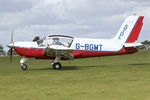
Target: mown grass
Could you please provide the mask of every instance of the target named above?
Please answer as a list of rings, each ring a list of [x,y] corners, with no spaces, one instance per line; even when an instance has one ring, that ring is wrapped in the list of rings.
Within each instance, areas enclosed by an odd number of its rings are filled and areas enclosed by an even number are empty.
[[[139,52],[134,54],[129,55],[105,57],[88,58],[84,59],[78,59],[70,62],[66,61],[62,61],[63,69],[58,71],[59,70],[53,70],[50,65],[50,60],[37,60],[31,59],[27,62],[28,70],[26,71],[21,70],[19,63],[20,57],[13,57],[13,63],[9,64],[9,57],[0,57],[0,100],[149,100],[150,98],[150,52]]]

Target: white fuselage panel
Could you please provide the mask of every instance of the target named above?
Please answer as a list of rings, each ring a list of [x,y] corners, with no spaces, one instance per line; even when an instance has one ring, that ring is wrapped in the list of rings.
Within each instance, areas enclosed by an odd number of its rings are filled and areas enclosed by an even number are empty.
[[[93,51],[118,51],[122,49],[123,45],[116,40],[116,41],[112,39],[95,39],[81,38],[74,38],[73,42],[71,46],[72,49],[76,50],[80,50]]]

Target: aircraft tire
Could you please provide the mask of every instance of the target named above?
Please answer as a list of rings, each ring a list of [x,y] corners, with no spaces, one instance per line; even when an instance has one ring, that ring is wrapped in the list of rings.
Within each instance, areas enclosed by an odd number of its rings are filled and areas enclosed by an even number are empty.
[[[21,70],[27,70],[27,65],[26,64],[22,64],[21,68],[23,69]]]
[[[59,62],[57,62],[52,65],[54,69],[61,69],[62,66],[61,65]]]

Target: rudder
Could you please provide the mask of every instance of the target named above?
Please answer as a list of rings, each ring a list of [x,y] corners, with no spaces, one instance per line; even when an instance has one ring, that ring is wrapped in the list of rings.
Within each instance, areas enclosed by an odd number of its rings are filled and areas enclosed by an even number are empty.
[[[137,23],[131,33],[129,37],[126,42],[127,43],[131,43],[135,42],[138,38],[142,27],[143,26],[143,22],[144,16],[140,16],[137,22]]]

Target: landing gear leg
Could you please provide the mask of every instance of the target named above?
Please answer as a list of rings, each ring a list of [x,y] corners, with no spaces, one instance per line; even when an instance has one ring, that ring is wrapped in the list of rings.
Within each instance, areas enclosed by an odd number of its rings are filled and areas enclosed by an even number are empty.
[[[27,58],[22,58],[20,61],[20,63],[22,70],[27,70],[27,65],[24,63],[29,59]]]
[[[60,59],[60,56],[56,56],[55,60],[54,61],[53,60],[51,64],[54,69],[61,69],[62,67],[60,61],[59,63]]]

